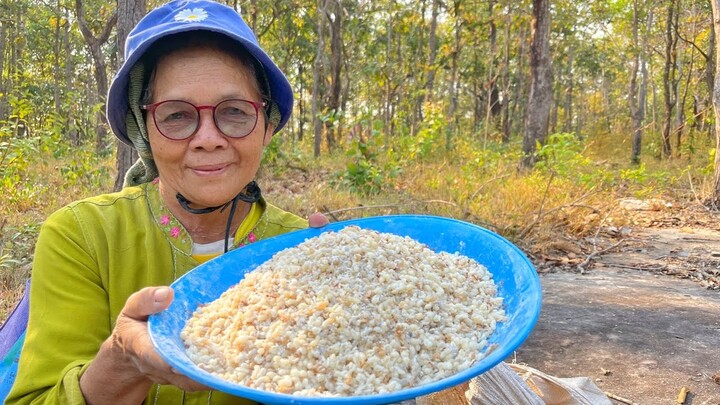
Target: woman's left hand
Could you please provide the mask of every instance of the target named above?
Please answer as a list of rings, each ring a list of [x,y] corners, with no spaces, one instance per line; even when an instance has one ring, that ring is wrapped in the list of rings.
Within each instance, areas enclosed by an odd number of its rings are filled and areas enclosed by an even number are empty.
[[[311,214],[308,219],[309,225],[312,228],[319,228],[323,227],[329,223],[329,219],[322,213],[318,212],[314,212],[316,213]]]

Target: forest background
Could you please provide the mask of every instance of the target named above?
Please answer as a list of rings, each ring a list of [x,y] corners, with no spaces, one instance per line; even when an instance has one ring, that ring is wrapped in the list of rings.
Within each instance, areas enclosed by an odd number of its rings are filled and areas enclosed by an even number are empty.
[[[326,0],[234,1],[226,3],[240,11],[263,45],[287,74],[296,94],[294,116],[266,150],[260,180],[265,195],[279,206],[304,216],[319,209],[335,220],[362,216],[412,212],[448,216],[476,223],[509,238],[536,259],[559,241],[571,241],[594,235],[602,228],[623,226],[627,222],[617,202],[625,198],[701,204],[711,211],[717,208],[716,120],[713,105],[716,71],[716,44],[712,2],[690,0],[610,0],[583,2],[564,0],[393,0],[371,1]],[[136,157],[110,134],[104,115],[104,99],[110,79],[121,63],[124,39],[135,22],[159,1],[129,0],[0,0],[0,321],[19,298],[30,271],[34,243],[41,223],[48,214],[73,200],[119,189],[124,171]]]

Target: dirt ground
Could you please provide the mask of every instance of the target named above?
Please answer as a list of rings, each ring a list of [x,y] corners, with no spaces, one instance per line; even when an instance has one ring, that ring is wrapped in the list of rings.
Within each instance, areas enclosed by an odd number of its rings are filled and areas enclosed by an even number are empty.
[[[603,241],[593,251],[603,251],[602,246],[614,247],[594,257],[591,265],[573,268],[567,265],[568,259],[557,261],[557,267],[547,263],[538,266],[543,288],[543,308],[536,328],[511,360],[559,377],[589,376],[616,404],[678,404],[678,394],[684,386],[690,392],[684,404],[720,405],[720,220],[720,216],[697,208],[644,205],[636,202],[627,208],[635,211],[634,224],[620,229],[608,229]],[[581,264],[583,255],[576,252],[569,259]]]

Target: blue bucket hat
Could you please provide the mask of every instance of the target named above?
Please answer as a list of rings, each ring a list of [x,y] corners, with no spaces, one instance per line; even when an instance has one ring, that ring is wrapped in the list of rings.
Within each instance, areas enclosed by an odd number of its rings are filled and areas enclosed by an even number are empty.
[[[134,146],[127,133],[126,118],[129,110],[128,87],[132,69],[153,43],[169,35],[196,30],[203,30],[223,34],[243,45],[251,55],[255,57],[262,67],[269,86],[271,101],[275,103],[280,113],[280,119],[275,129],[275,134],[286,124],[291,114],[293,105],[293,94],[291,86],[284,74],[258,44],[257,38],[239,14],[232,8],[212,1],[202,0],[175,0],[149,12],[128,35],[125,48],[125,61],[112,81],[107,98],[107,117],[113,133],[124,143]]]

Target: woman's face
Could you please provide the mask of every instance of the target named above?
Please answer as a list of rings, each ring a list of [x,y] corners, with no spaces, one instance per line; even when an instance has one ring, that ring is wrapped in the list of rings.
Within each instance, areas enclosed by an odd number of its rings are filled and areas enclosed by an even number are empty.
[[[158,169],[162,196],[173,199],[178,192],[192,202],[192,206],[205,207],[221,205],[231,200],[255,177],[260,164],[263,147],[269,143],[273,132],[272,124],[265,132],[265,115],[259,110],[257,126],[250,134],[242,138],[229,138],[219,131],[214,122],[211,109],[203,109],[200,113],[199,127],[194,135],[184,140],[170,140],[159,132],[150,113],[145,117],[153,157]],[[214,105],[226,99],[244,99],[258,102],[262,101],[256,80],[247,68],[235,58],[216,49],[194,48],[175,52],[159,60],[151,86],[152,103],[168,100],[184,100],[197,106]]]

